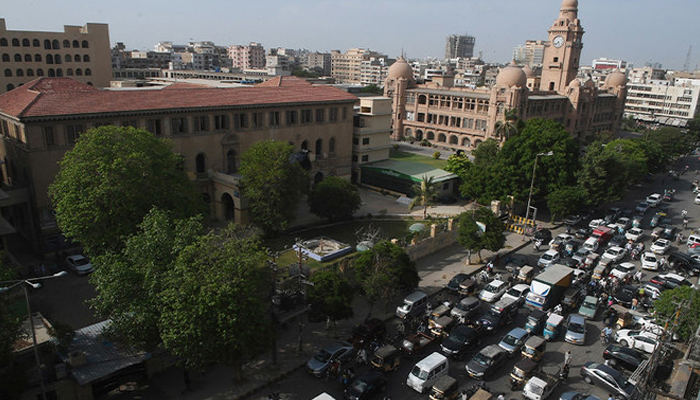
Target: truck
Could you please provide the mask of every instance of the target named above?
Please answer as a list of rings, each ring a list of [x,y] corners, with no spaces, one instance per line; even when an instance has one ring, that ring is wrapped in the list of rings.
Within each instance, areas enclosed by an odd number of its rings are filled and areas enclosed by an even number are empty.
[[[523,397],[530,400],[546,400],[552,392],[556,389],[563,380],[558,370],[554,375],[543,371],[534,371],[532,377],[528,380],[523,389]]]
[[[541,273],[533,278],[531,284],[530,291],[526,299],[526,306],[532,310],[537,309],[545,311],[559,303],[567,288],[570,288],[573,277],[573,269],[560,264],[556,264],[551,266]]]

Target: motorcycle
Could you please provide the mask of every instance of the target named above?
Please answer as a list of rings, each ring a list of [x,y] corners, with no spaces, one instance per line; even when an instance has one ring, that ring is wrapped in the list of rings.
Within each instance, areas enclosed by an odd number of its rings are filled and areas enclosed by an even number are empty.
[[[569,365],[565,364],[559,374],[559,378],[562,380],[566,380],[568,378],[569,374]]]
[[[539,251],[541,244],[542,246],[543,241],[540,239],[535,239],[533,243],[533,250],[535,251]]]

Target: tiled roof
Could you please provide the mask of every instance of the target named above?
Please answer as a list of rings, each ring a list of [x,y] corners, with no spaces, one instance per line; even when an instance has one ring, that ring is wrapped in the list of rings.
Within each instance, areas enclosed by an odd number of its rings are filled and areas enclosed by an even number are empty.
[[[130,112],[218,107],[257,106],[270,106],[288,103],[311,103],[331,101],[355,101],[356,97],[339,89],[327,86],[315,86],[293,76],[284,79],[275,80],[278,84],[261,84],[251,87],[215,88],[176,87],[165,90],[147,90],[119,91],[98,89],[69,78],[39,78],[0,96],[0,112],[16,117],[33,117]]]

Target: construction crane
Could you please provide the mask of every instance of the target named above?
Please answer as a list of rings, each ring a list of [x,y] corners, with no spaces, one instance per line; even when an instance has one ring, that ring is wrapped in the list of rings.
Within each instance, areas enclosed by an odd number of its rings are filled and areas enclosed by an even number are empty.
[[[691,57],[692,45],[690,45],[687,53],[686,58],[684,65],[684,71],[689,72],[690,67]]]

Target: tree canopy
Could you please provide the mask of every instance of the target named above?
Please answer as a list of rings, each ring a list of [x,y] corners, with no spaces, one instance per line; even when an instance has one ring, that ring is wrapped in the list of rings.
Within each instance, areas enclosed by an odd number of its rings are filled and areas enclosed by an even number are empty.
[[[287,228],[294,219],[302,196],[302,190],[308,186],[308,177],[298,162],[293,158],[293,146],[286,142],[278,142],[270,140],[255,142],[243,155],[240,168],[242,191],[249,204],[251,220],[267,234],[275,234]]]
[[[676,316],[678,316],[678,323],[676,333],[682,340],[686,341],[696,333],[700,319],[700,296],[697,295],[697,290],[688,286],[680,286],[675,289],[664,291],[659,299],[654,302],[654,307],[657,322],[663,326],[667,322],[672,325],[676,320]],[[680,313],[677,312],[680,306]]]
[[[182,169],[182,158],[173,152],[169,141],[158,138],[146,131],[130,127],[103,126],[91,129],[81,135],[73,149],[67,152],[61,162],[59,171],[49,189],[58,225],[66,236],[81,243],[89,254],[95,255],[110,250],[120,250],[128,236],[136,231],[144,216],[154,207],[172,212],[174,218],[185,218],[203,212],[204,205],[194,186]]]
[[[414,197],[409,205],[409,209],[412,209],[419,205],[423,207],[423,219],[427,218],[427,210],[430,205],[432,205],[437,196],[437,186],[432,177],[423,176],[420,182],[413,185],[412,189]]]
[[[354,295],[354,290],[347,279],[336,270],[329,268],[325,268],[314,271],[309,280],[315,284],[307,289],[307,300],[309,304],[315,304],[320,312],[334,321],[345,319],[353,316],[353,310],[352,303]]]
[[[495,252],[501,249],[505,244],[504,227],[502,221],[489,209],[485,207],[481,207],[471,212],[465,212],[459,215],[459,220],[458,243],[470,251],[476,251],[481,259],[481,250],[489,250]],[[481,228],[478,224],[482,224]]]
[[[309,194],[308,201],[310,211],[320,217],[333,221],[351,219],[356,211],[360,208],[362,201],[357,187],[349,182],[339,177],[329,176],[314,186]]]

